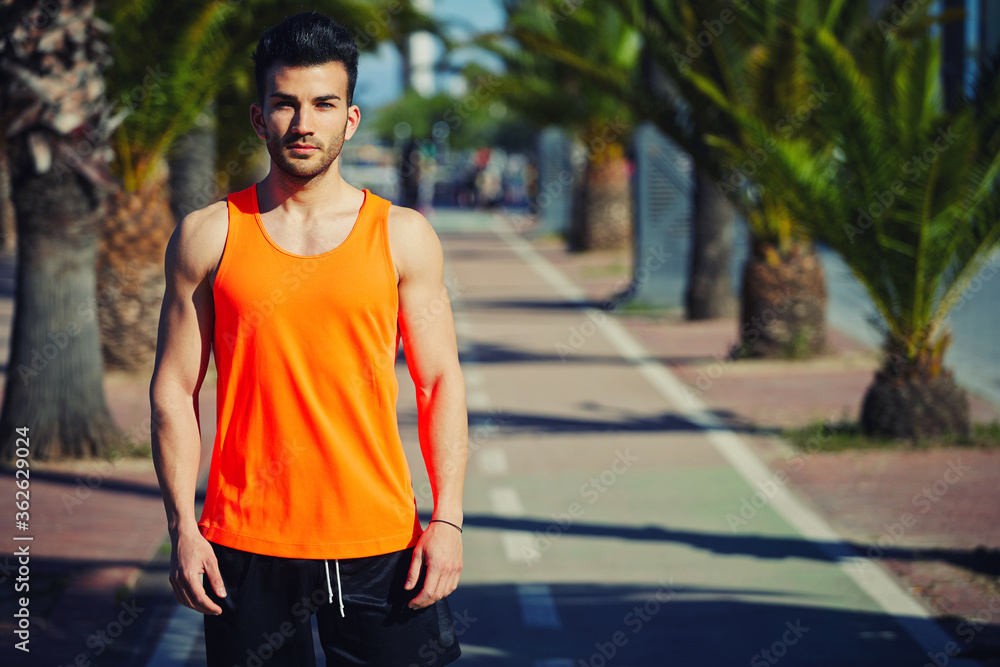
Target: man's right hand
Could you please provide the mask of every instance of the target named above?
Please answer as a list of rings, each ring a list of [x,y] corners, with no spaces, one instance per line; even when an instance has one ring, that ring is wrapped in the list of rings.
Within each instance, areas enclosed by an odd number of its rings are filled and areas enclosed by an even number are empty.
[[[182,535],[173,541],[171,561],[170,581],[177,599],[180,603],[201,613],[206,614],[219,615],[223,610],[208,596],[202,583],[202,574],[206,574],[209,582],[218,597],[226,597],[226,592],[212,545],[199,533]]]

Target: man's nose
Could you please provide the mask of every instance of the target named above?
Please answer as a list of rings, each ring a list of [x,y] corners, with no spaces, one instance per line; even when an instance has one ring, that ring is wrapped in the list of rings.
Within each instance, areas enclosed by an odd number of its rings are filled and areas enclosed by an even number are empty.
[[[290,129],[294,132],[300,134],[314,134],[313,124],[315,120],[312,109],[306,106],[302,106],[297,111],[293,118],[292,125]]]

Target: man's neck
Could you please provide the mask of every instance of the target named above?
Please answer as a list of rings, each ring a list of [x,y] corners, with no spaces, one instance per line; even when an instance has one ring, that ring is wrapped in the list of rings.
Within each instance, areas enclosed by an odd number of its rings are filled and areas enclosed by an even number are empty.
[[[272,161],[269,173],[257,186],[258,204],[262,213],[278,208],[295,217],[308,218],[338,202],[353,189],[340,175],[337,159],[324,173],[310,179],[301,179],[290,176]]]

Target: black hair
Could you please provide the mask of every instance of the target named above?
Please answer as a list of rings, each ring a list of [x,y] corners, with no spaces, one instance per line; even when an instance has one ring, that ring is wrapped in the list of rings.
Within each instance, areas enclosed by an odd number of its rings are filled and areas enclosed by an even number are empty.
[[[354,38],[344,26],[317,12],[302,12],[285,18],[282,22],[267,29],[262,35],[252,55],[255,65],[255,75],[260,105],[264,106],[268,71],[277,63],[292,67],[321,65],[331,62],[343,63],[348,75],[347,104],[352,105],[357,75],[358,49]]]

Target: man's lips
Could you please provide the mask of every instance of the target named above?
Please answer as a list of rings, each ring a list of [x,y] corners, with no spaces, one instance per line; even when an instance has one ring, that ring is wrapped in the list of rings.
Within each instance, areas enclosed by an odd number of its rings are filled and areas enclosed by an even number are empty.
[[[316,146],[300,144],[294,144],[289,146],[290,149],[297,152],[308,152],[313,150],[317,150]]]

